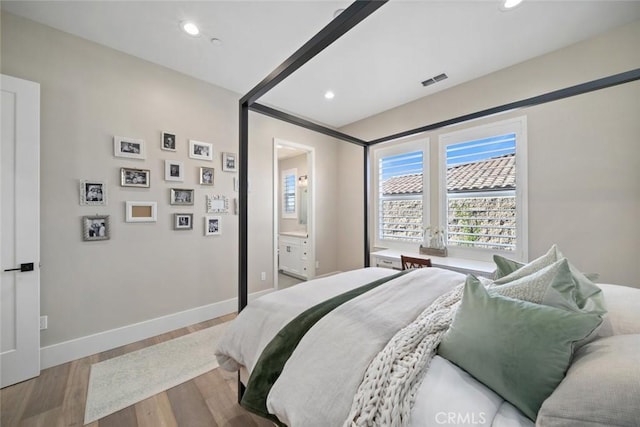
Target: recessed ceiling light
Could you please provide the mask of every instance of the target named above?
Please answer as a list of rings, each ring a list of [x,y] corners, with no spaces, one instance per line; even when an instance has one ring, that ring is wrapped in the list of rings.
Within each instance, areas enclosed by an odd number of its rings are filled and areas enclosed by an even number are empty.
[[[221,40],[217,38],[211,38],[210,41],[214,46],[218,46],[222,45],[222,40]]]
[[[181,28],[188,34],[192,36],[197,36],[200,32],[200,31],[196,24],[190,21],[185,21],[181,22]]]
[[[502,10],[510,10],[521,4],[521,2],[524,0],[503,0],[503,2],[502,7],[501,5]]]
[[[329,99],[333,99],[335,96],[334,92],[330,91],[327,91],[324,95],[325,98],[331,100]]]

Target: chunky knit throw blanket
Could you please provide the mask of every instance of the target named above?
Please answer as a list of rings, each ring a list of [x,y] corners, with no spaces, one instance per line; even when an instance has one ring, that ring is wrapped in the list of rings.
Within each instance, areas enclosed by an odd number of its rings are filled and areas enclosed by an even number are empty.
[[[364,378],[355,395],[351,410],[343,426],[407,426],[416,394],[439,344],[450,326],[463,294],[464,283],[438,298],[411,323],[397,333],[374,359],[366,370]]]

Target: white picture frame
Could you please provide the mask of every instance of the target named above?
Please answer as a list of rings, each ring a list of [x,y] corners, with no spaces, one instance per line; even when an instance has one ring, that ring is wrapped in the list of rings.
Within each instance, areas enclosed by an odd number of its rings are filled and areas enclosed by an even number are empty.
[[[135,159],[146,159],[145,146],[145,141],[142,139],[137,139],[128,137],[118,136],[113,136],[114,152],[114,156],[119,157]]]
[[[95,180],[80,180],[80,205],[85,206],[107,206],[107,185],[105,181]]]
[[[145,201],[125,201],[125,222],[157,222],[157,202]]]
[[[212,196],[206,195],[206,201],[207,213],[228,213],[228,198],[223,195],[216,195]]]
[[[221,234],[221,230],[222,216],[214,216],[208,215],[204,217],[204,232],[205,236],[212,236]]]
[[[165,181],[173,181],[182,182],[184,179],[184,163],[180,161],[169,160],[165,160]]]
[[[228,172],[238,172],[238,164],[237,153],[223,152],[222,155],[222,170]]]
[[[213,144],[208,143],[194,140],[189,140],[189,158],[202,160],[213,161]]]
[[[163,131],[161,134],[161,149],[167,151],[173,151],[173,152],[177,151],[176,148],[176,136],[174,133],[166,132]]]

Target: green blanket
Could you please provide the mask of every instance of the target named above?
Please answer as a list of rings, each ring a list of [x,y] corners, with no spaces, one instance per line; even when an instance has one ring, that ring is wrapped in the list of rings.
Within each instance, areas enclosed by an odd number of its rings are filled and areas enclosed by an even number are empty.
[[[285,364],[306,332],[310,329],[324,316],[342,304],[408,272],[407,270],[377,280],[326,300],[310,308],[303,312],[284,326],[265,348],[261,354],[251,374],[244,394],[240,404],[246,409],[256,414],[269,419],[281,426],[284,425],[273,415],[268,413],[266,406],[267,397],[273,385],[281,374]]]

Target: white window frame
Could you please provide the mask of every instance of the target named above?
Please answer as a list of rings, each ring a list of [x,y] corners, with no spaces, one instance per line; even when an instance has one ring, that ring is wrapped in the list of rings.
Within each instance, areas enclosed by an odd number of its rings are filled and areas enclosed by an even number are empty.
[[[448,246],[448,252],[450,256],[487,261],[491,261],[493,255],[498,254],[523,262],[528,260],[528,227],[527,142],[527,124],[526,116],[491,123],[448,133],[439,135],[439,190],[440,224],[446,231],[448,210],[446,185],[447,177],[446,149],[447,145],[511,133],[516,133],[516,229],[517,243],[514,251],[502,251],[493,249],[475,248],[466,248],[454,246]]]
[[[297,207],[298,203],[298,196],[297,181],[298,177],[297,168],[292,168],[290,169],[283,170],[281,174],[282,196],[281,204],[282,204],[281,212],[282,218],[287,219],[298,219],[298,211]],[[285,184],[285,178],[289,175],[293,175],[294,187],[294,203],[293,212],[287,212],[286,209]]]
[[[373,203],[372,206],[371,225],[370,229],[373,236],[372,240],[376,248],[384,248],[408,251],[414,253],[418,253],[420,243],[405,242],[379,238],[379,206],[380,200],[379,189],[380,185],[379,174],[379,161],[381,158],[410,152],[419,151],[423,151],[423,192],[422,196],[423,212],[423,227],[430,222],[430,157],[429,153],[430,143],[430,138],[422,138],[408,142],[394,143],[391,142],[382,146],[373,146],[371,156],[371,169],[372,173],[371,182],[372,195],[371,199]]]

